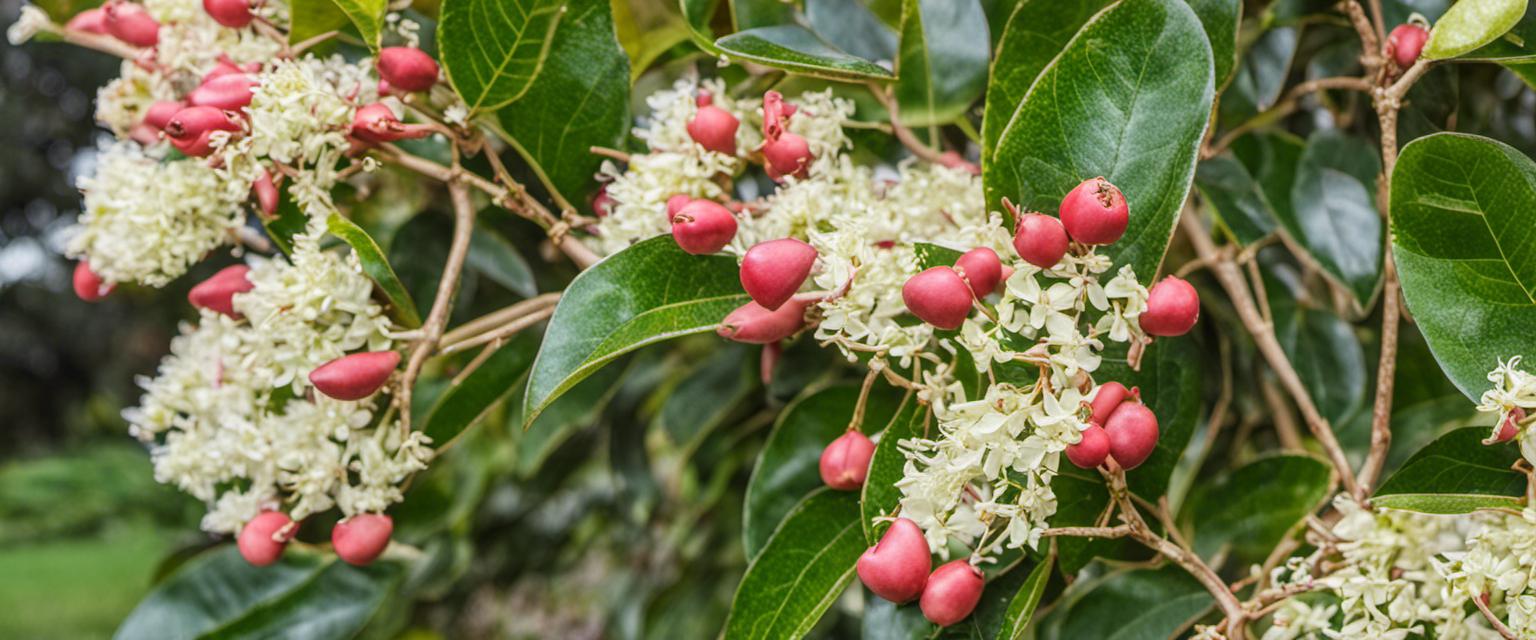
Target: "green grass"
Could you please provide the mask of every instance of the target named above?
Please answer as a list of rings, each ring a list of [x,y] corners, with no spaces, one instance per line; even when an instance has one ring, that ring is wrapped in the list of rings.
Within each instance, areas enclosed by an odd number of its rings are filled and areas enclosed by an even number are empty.
[[[171,545],[172,533],[148,527],[141,527],[114,532],[97,537],[0,547],[0,612],[0,638],[65,639],[108,637],[149,589],[154,570]]]

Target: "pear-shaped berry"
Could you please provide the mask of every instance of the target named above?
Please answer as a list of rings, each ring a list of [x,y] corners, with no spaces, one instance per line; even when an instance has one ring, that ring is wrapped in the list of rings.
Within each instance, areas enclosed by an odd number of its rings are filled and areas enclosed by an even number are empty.
[[[1081,438],[1079,442],[1066,447],[1065,452],[1068,459],[1075,466],[1085,469],[1092,469],[1102,465],[1109,454],[1110,444],[1107,434],[1103,428],[1097,424],[1089,424],[1087,428],[1081,432]]]
[[[376,102],[357,108],[350,132],[351,136],[366,143],[384,143],[407,139],[423,138],[433,133],[432,126],[425,124],[406,124],[400,121],[391,109],[385,104]]]
[[[729,112],[713,104],[712,94],[706,92],[700,92],[696,99],[697,113],[686,125],[686,129],[692,139],[709,151],[729,155],[736,155],[736,136],[740,123],[738,119]]]
[[[794,238],[782,238],[756,244],[747,251],[742,261],[739,275],[743,288],[757,303],[770,310],[776,309],[795,294],[808,277],[819,253],[811,245]]]
[[[981,572],[963,558],[939,566],[928,579],[920,601],[920,607],[926,619],[942,627],[950,626],[968,617],[978,604],[984,587],[984,579]]]
[[[996,289],[1002,278],[1002,264],[996,252],[986,247],[978,247],[967,252],[957,259],[954,268],[967,282],[974,296],[980,300]]]
[[[1071,239],[1084,244],[1095,245],[1105,245],[1113,243],[1122,237],[1128,225],[1128,206],[1122,193],[1102,176],[1083,181],[1062,200],[1059,211],[1059,217]]]
[[[347,563],[357,566],[362,566],[370,564],[381,555],[388,545],[393,528],[392,517],[380,514],[363,513],[341,521],[332,528],[332,543],[337,556]]]
[[[142,122],[157,131],[163,130],[178,111],[186,107],[183,103],[175,101],[158,101],[151,105],[145,112]]]
[[[297,528],[287,514],[274,511],[263,511],[244,525],[237,538],[237,547],[243,558],[252,566],[263,567],[275,563],[281,556]]]
[[[1151,410],[1141,403],[1131,402],[1123,402],[1110,417],[1104,429],[1109,439],[1109,453],[1120,466],[1127,470],[1134,469],[1145,461],[1155,449],[1159,434],[1159,429],[1156,417]]]
[[[694,198],[685,194],[677,194],[670,197],[666,202],[665,206],[667,219],[670,224],[678,213],[685,207],[694,201]]]
[[[717,328],[717,335],[733,341],[752,344],[771,344],[792,336],[806,325],[805,312],[811,301],[793,298],[774,310],[768,310],[754,301],[745,304],[729,313]]]
[[[1413,66],[1418,59],[1429,36],[1429,32],[1422,26],[1411,23],[1406,23],[1397,26],[1389,33],[1386,51],[1387,56],[1391,58],[1401,70]]]
[[[77,263],[72,276],[72,287],[78,298],[86,302],[95,302],[107,296],[115,288],[114,284],[105,283],[103,279],[90,268],[87,260],[83,259]]]
[[[254,17],[248,0],[203,0],[202,4],[204,9],[213,20],[223,26],[230,28],[242,28],[250,24]]]
[[[223,269],[192,288],[188,295],[189,302],[197,307],[211,310],[232,318],[242,317],[233,309],[233,295],[250,291],[254,286],[247,277],[250,270],[246,265],[235,265]]]
[[[1089,422],[1103,426],[1115,410],[1128,398],[1136,396],[1136,392],[1115,381],[1111,381],[1099,386],[1090,404],[1092,410]]]
[[[824,483],[832,489],[844,491],[856,490],[862,487],[866,478],[869,465],[875,449],[874,443],[866,436],[857,430],[850,430],[827,445],[819,458],[819,470]]]
[[[910,278],[904,285],[902,291],[903,300],[908,310],[920,319],[940,329],[951,330],[959,328],[970,314],[973,299],[970,287],[952,268],[940,266],[928,269]]]
[[[105,11],[100,8],[94,8],[81,11],[67,21],[65,25],[65,29],[100,35],[110,35],[105,23],[106,19]]]
[[[259,84],[252,76],[242,72],[219,75],[201,84],[187,95],[188,104],[195,106],[209,106],[224,110],[237,111],[249,105],[253,97],[253,88]]]
[[[103,6],[105,29],[114,37],[128,44],[140,47],[154,47],[158,42],[159,24],[142,5],[128,2],[114,1]]]
[[[762,148],[768,173],[776,182],[790,176],[801,179],[806,177],[814,157],[805,138],[797,134],[785,131],[776,138],[765,141]]]
[[[1177,277],[1170,275],[1152,287],[1148,294],[1147,307],[1139,317],[1139,323],[1143,331],[1150,335],[1166,337],[1178,336],[1186,333],[1194,326],[1198,319],[1200,306],[1198,293],[1188,282]]]
[[[738,225],[737,221],[728,209],[714,201],[699,199],[691,202],[681,208],[672,218],[672,234],[677,243],[685,252],[696,255],[710,254],[717,252],[726,246],[735,236]]]
[[[422,50],[412,47],[386,47],[380,50],[377,65],[378,73],[383,81],[389,83],[391,88],[409,92],[428,91],[437,82],[440,70],[437,62]]]
[[[164,131],[173,146],[183,154],[193,157],[204,157],[213,152],[212,135],[218,131],[235,132],[241,130],[241,124],[231,113],[211,106],[192,106],[179,110],[165,126]]]
[[[1045,269],[1053,268],[1068,252],[1069,238],[1061,221],[1053,217],[1037,213],[1029,213],[1019,218],[1013,242],[1014,248],[1021,258],[1033,265]]]
[[[268,217],[275,215],[279,206],[280,192],[270,172],[264,170],[262,174],[252,182],[252,193],[257,200],[258,206],[261,213]]]
[[[381,388],[400,362],[400,353],[393,351],[382,351],[351,354],[330,361],[313,370],[308,379],[321,393],[338,400],[353,401],[368,397]]]
[[[897,518],[879,541],[861,556],[856,565],[856,571],[862,583],[879,597],[898,604],[908,602],[922,594],[929,577],[931,566],[931,555],[927,541],[919,527],[909,518]]]

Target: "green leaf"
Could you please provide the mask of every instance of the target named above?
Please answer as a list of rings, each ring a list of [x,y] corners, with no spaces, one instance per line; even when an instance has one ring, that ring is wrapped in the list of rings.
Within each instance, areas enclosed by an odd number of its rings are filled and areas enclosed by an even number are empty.
[[[1069,464],[1061,464],[1058,475],[1052,480],[1051,487],[1057,498],[1057,512],[1051,519],[1052,526],[1094,526],[1110,502],[1108,489],[1102,477],[1094,471],[1080,469]],[[1092,540],[1079,537],[1062,537],[1056,539],[1058,558],[1063,574],[1072,575],[1085,566],[1108,545],[1117,541]]]
[[[546,186],[569,203],[583,203],[598,186],[593,176],[603,160],[589,151],[592,146],[622,147],[629,130],[629,63],[615,36],[607,0],[569,0],[541,72],[518,101],[498,111],[499,121],[514,148]]]
[[[982,638],[995,638],[999,640],[1020,640],[1028,629],[1048,583],[1055,558],[1054,554],[1046,557],[1044,561],[1037,563],[1018,586],[1014,587],[1016,574],[1023,575],[1021,571],[1016,570],[993,582],[984,593],[982,602],[973,618]],[[991,624],[997,610],[996,603],[1005,603],[1000,616],[996,616],[996,627]],[[998,587],[997,599],[993,600],[993,587]]]
[[[1275,211],[1276,216],[1291,238],[1334,280],[1347,288],[1363,308],[1380,284],[1382,270],[1382,224],[1375,202],[1375,179],[1381,168],[1380,161],[1371,144],[1333,131],[1320,131],[1310,137],[1298,165],[1292,192],[1293,208]]]
[[[808,633],[853,577],[856,561],[867,547],[859,525],[860,514],[856,494],[821,489],[805,497],[784,520],[749,566],[736,591],[723,634],[725,640],[800,638]]]
[[[914,253],[920,269],[926,269],[938,266],[951,266],[963,255],[963,251],[928,242],[915,242],[913,245]]]
[[[1234,154],[1245,166],[1252,177],[1260,186],[1270,207],[1270,212],[1293,211],[1291,193],[1300,159],[1305,147],[1305,141],[1285,133],[1253,134],[1243,136],[1234,142],[1232,149]],[[1272,221],[1269,226],[1272,230],[1275,225]]]
[[[729,57],[740,61],[751,62],[791,72],[829,79],[847,81],[890,80],[895,77],[890,71],[865,59],[847,53],[829,44],[807,29],[797,25],[780,25],[750,29],[726,36],[715,41],[716,47]]]
[[[1277,455],[1260,459],[1231,471],[1213,481],[1197,485],[1180,515],[1186,530],[1192,530],[1194,551],[1206,558],[1213,558],[1222,547],[1230,546],[1239,559],[1247,561],[1262,561],[1278,542],[1306,516],[1314,512],[1328,496],[1332,473],[1330,465],[1313,457],[1301,455]]]
[[[391,304],[391,316],[408,327],[420,327],[421,321],[417,309],[408,292],[395,273],[378,244],[364,231],[354,223],[337,213],[332,213],[327,222],[329,232],[342,240],[350,246],[359,260],[365,273],[369,276],[384,294]]]
[[[1124,360],[1106,358],[1094,377],[1096,382],[1118,381],[1127,386],[1139,388],[1141,400],[1158,417],[1159,435],[1154,452],[1138,467],[1127,472],[1127,483],[1136,494],[1152,502],[1166,492],[1172,473],[1192,435],[1200,416],[1202,383],[1201,354],[1192,337],[1159,339],[1146,349],[1139,371],[1133,371]]]
[[[906,458],[898,446],[900,440],[926,436],[931,419],[931,408],[909,392],[903,400],[899,410],[885,427],[872,457],[862,492],[861,501],[864,532],[867,541],[873,544],[877,538],[874,529],[874,518],[890,514],[900,502],[901,492],[894,484],[904,477]]]
[[[1199,162],[1194,182],[1201,195],[1211,206],[1225,227],[1239,243],[1246,245],[1259,241],[1268,236],[1276,226],[1275,214],[1262,188],[1245,166],[1229,153]]]
[[[1051,555],[1036,563],[1017,562],[1013,565],[998,567],[996,575],[989,575],[983,593],[972,615],[951,627],[939,628],[924,617],[918,603],[895,604],[866,592],[862,629],[862,640],[923,640],[932,639],[955,640],[1016,640],[1024,636],[1049,579],[1055,557]],[[1026,564],[1033,564],[1025,571]]]
[[[308,216],[301,210],[286,190],[280,190],[279,206],[273,217],[269,218],[262,217],[261,221],[268,236],[276,247],[285,255],[291,256],[293,249],[293,237],[307,230]]]
[[[1406,303],[1440,366],[1463,393],[1475,402],[1489,386],[1487,375],[1500,361],[1516,356],[1533,357],[1531,336],[1536,334],[1536,238],[1529,233],[1536,210],[1536,164],[1512,147],[1486,138],[1457,134],[1437,134],[1418,139],[1404,148],[1392,178],[1391,209],[1395,259],[1399,269]]]
[[[1266,290],[1273,317],[1276,336],[1323,416],[1335,425],[1341,424],[1364,405],[1368,379],[1366,358],[1363,349],[1350,324],[1330,311],[1300,306],[1296,294],[1280,281],[1266,277]]]
[[[729,0],[733,23],[738,31],[761,27],[767,27],[790,23],[795,20],[794,4],[777,0]]]
[[[388,9],[387,2],[383,0],[331,0],[357,28],[365,43],[371,50],[376,51],[380,48],[380,37],[385,15]]]
[[[341,562],[332,554],[318,555],[291,548],[277,564],[257,568],[245,562],[234,545],[225,545],[194,558],[161,583],[133,611],[114,635],[115,640],[153,639],[282,637],[295,639],[352,637],[378,612],[403,576],[400,565],[381,561],[367,567],[354,567]]]
[[[531,297],[537,293],[532,269],[517,250],[501,233],[486,225],[477,225],[475,232],[472,236],[466,264],[491,280],[522,297]]]
[[[1237,64],[1238,40],[1238,29],[1242,14],[1242,0],[1186,0],[1199,18],[1205,31],[1213,53],[1214,82],[1217,87],[1225,86]]]
[[[818,466],[821,453],[828,444],[844,433],[852,419],[859,392],[859,385],[841,384],[809,392],[797,399],[781,413],[759,455],[747,487],[743,508],[743,536],[748,558],[754,557],[763,550],[775,528],[801,497],[822,484]],[[891,422],[903,397],[889,386],[881,385],[871,390],[861,428],[867,435]],[[864,532],[861,527],[859,531],[862,541]]]
[[[531,421],[559,395],[615,358],[646,345],[681,336],[713,330],[728,313],[749,299],[740,286],[736,261],[727,255],[695,256],[683,252],[669,236],[659,236],[635,244],[580,273],[567,288],[556,309],[531,372],[525,402],[525,421]]]
[[[1496,508],[1521,509],[1524,505],[1526,477],[1511,468],[1521,457],[1517,444],[1482,445],[1482,440],[1490,434],[1488,427],[1466,427],[1448,433],[1417,452],[1377,490],[1371,502],[1380,506],[1430,513],[1447,514],[1467,513],[1477,509]]]
[[[524,478],[533,477],[546,459],[575,432],[596,423],[607,406],[621,387],[620,383],[628,366],[615,366],[603,369],[583,380],[553,402],[535,418],[530,419],[525,412],[521,424],[526,425],[517,442],[518,469]]]
[[[505,398],[518,387],[519,380],[526,374],[536,353],[539,341],[537,333],[525,330],[497,350],[466,378],[443,393],[434,404],[422,424],[421,430],[433,440],[434,445],[440,448],[455,440],[461,433],[487,413],[495,404]]]
[[[674,388],[663,403],[656,420],[672,441],[688,452],[696,449],[701,440],[722,424],[736,407],[750,396],[758,387],[757,360],[750,355],[748,345],[730,343],[717,349]]]
[[[527,92],[539,73],[555,36],[556,27],[571,3],[560,0],[443,0],[437,37],[441,60],[451,84],[472,112],[495,110],[517,100]]]
[[[1195,579],[1178,566],[1170,564],[1160,569],[1117,570],[1102,577],[1075,583],[1042,621],[1035,636],[1041,640],[1073,640],[1083,638],[1106,640],[1163,640],[1174,636],[1214,604],[1212,597]]]
[[[290,44],[295,44],[325,33],[343,28],[349,20],[348,16],[334,0],[294,0],[290,5],[290,27],[288,37]]]
[[[899,79],[894,88],[902,124],[912,127],[924,127],[948,123],[962,116],[985,88],[990,55],[986,17],[978,0],[904,0],[899,57],[895,63]]]
[[[1124,237],[1109,249],[1118,264],[1131,264],[1141,278],[1150,281],[1161,261],[1192,180],[1200,143],[1208,122],[1214,93],[1210,47],[1196,15],[1181,0],[1124,0],[1093,18],[1033,85],[1000,137],[994,160],[984,170],[987,203],[996,204],[1004,195],[1030,209],[1055,211],[1061,198],[1085,179],[1103,175],[1120,188],[1130,204],[1130,225]]]
[[[884,23],[863,3],[844,0],[806,0],[806,17],[812,30],[832,45],[855,56],[874,61],[894,61],[898,50],[898,37],[896,32]]]
[[[1452,58],[1471,52],[1494,41],[1514,27],[1526,13],[1528,0],[1461,0],[1449,8],[1434,25],[1422,53],[1423,57],[1432,60]]]
[[[1457,56],[1457,60],[1470,61],[1520,62],[1536,59],[1536,10],[1528,6],[1524,15],[1509,31],[1485,45],[1473,51]]]
[[[1274,105],[1283,89],[1298,48],[1300,29],[1296,27],[1274,27],[1263,32],[1244,55],[1230,83],[1221,94],[1220,113],[1222,124],[1229,125],[1239,120],[1245,120]]]
[[[712,56],[718,56],[721,52],[719,48],[714,45],[715,38],[710,23],[720,4],[721,0],[679,0],[679,6],[685,22],[688,25],[690,36],[698,47]]]

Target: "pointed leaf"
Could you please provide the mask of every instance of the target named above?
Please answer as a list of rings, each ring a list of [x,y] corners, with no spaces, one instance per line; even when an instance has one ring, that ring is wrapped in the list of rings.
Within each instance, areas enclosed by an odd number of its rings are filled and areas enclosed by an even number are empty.
[[[420,327],[421,321],[417,309],[408,292],[395,273],[378,244],[362,229],[351,221],[334,212],[327,220],[328,231],[350,245],[359,260],[365,273],[371,278],[391,303],[391,316],[408,327]]]
[[[914,394],[908,394],[897,413],[884,428],[871,461],[861,498],[864,532],[867,540],[872,544],[877,538],[874,526],[874,518],[890,514],[900,502],[901,492],[894,484],[904,477],[906,457],[897,445],[901,440],[925,436],[932,420],[931,409],[927,404],[919,402]]]
[[[866,548],[859,523],[858,497],[852,493],[821,489],[809,495],[794,508],[775,531],[760,554],[751,562],[736,591],[723,635],[726,640],[801,638],[809,632],[853,577],[857,560]]]
[[[331,0],[340,9],[358,30],[366,45],[372,50],[377,51],[380,46],[380,36],[388,6],[386,0]]]
[[[1261,186],[1241,163],[1228,153],[1200,162],[1196,173],[1195,184],[1202,196],[1213,208],[1223,225],[1239,243],[1246,245],[1256,242],[1268,236],[1276,226],[1275,214]]]
[[[717,40],[714,45],[726,55],[737,60],[756,63],[796,73],[836,80],[850,81],[889,80],[895,77],[890,71],[868,60],[849,54],[829,44],[807,29],[797,25],[780,25],[750,29],[726,36]]]
[[[1213,54],[1214,82],[1217,87],[1225,86],[1236,66],[1237,60],[1238,29],[1242,14],[1242,0],[1186,0],[1199,18],[1210,42]]]
[[[529,88],[540,71],[557,26],[569,4],[560,0],[443,0],[437,37],[442,62],[450,82],[472,112],[495,110],[520,98]]]
[[[896,67],[899,78],[895,88],[901,122],[908,127],[923,127],[951,122],[964,114],[985,88],[988,64],[990,56],[986,17],[978,0],[904,0],[900,49]]]
[[[1466,427],[1446,434],[1417,452],[1377,490],[1371,502],[1378,506],[1438,514],[1457,514],[1492,508],[1521,509],[1524,505],[1526,478],[1511,468],[1521,457],[1517,444],[1482,445],[1482,440],[1490,434],[1488,427]]]
[[[1070,640],[1082,638],[1094,638],[1106,640],[1161,640],[1172,637],[1215,603],[1201,584],[1177,565],[1170,564],[1160,569],[1118,570],[1096,579],[1077,582],[1041,622],[1035,636],[1041,640]]]
[[[1449,8],[1433,26],[1422,53],[1423,57],[1433,60],[1452,58],[1471,52],[1494,41],[1514,27],[1526,13],[1528,0],[1461,0]]]
[[[1276,212],[1276,216],[1291,238],[1322,268],[1323,272],[1348,289],[1362,306],[1372,297],[1380,282],[1382,270],[1382,223],[1375,203],[1376,175],[1380,173],[1380,159],[1369,144],[1334,131],[1321,131],[1310,137],[1299,162],[1292,192],[1293,208]]]

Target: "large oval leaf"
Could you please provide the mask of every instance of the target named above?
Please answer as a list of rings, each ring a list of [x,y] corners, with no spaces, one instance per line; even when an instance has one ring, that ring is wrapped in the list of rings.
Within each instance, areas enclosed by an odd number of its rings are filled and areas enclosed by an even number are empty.
[[[741,289],[736,261],[726,255],[694,256],[683,252],[669,236],[658,236],[633,245],[585,270],[570,283],[557,306],[530,375],[525,401],[525,422],[531,422],[555,398],[614,358],[643,346],[680,336],[712,330],[726,314],[749,299]]]
[[[1423,57],[1433,60],[1451,58],[1467,53],[1492,42],[1514,27],[1526,13],[1528,0],[1461,0],[1449,8],[1434,25],[1422,52]]]
[[[1158,268],[1193,178],[1198,149],[1209,118],[1214,91],[1211,50],[1199,20],[1181,0],[1125,0],[1093,18],[1036,81],[1002,133],[995,156],[983,172],[988,204],[993,207],[1005,196],[1031,209],[1054,211],[1064,195],[1083,180],[1104,175],[1124,192],[1131,208],[1130,226],[1123,238],[1109,248],[1118,264],[1131,264],[1143,280],[1150,280]]]
[[[1536,219],[1536,164],[1512,147],[1489,139],[1459,134],[1437,134],[1418,139],[1405,147],[1393,174],[1391,199],[1394,251],[1406,302],[1441,367],[1462,392],[1475,401],[1489,385],[1486,374],[1497,366],[1500,359],[1536,355],[1531,336],[1536,335],[1536,238],[1530,232]]]
[[[1274,212],[1262,188],[1244,165],[1228,153],[1199,162],[1195,180],[1195,184],[1201,195],[1216,213],[1223,226],[1239,243],[1247,245],[1267,237],[1276,225]]]
[[[950,122],[963,115],[985,87],[990,53],[986,17],[979,0],[903,0],[900,52],[896,66],[899,79],[894,88],[902,124],[913,127],[923,127]]]
[[[807,0],[805,7],[806,18],[812,30],[833,45],[846,52],[873,61],[892,61],[896,58],[899,40],[895,30],[881,21],[865,3],[842,0]]]
[[[332,213],[327,222],[329,232],[344,241],[352,248],[364,271],[374,282],[390,302],[390,311],[393,318],[410,327],[419,327],[422,321],[413,300],[389,263],[379,245],[359,226],[337,213]]]
[[[860,515],[857,496],[852,493],[821,489],[805,497],[784,520],[759,554],[750,564],[737,589],[723,635],[726,640],[800,638],[807,634],[852,578],[857,560],[867,547],[859,524]]]
[[[715,46],[730,58],[759,64],[801,74],[843,81],[889,80],[895,77],[890,71],[870,61],[847,53],[826,42],[809,30],[799,25],[786,24],[749,29],[715,40]]]
[[[1225,86],[1236,66],[1238,47],[1238,29],[1242,14],[1242,0],[1186,0],[1199,18],[1205,31],[1213,53],[1214,82],[1217,87]]]
[[[1223,547],[1230,546],[1240,560],[1262,561],[1279,541],[1306,516],[1314,512],[1328,496],[1332,471],[1328,464],[1316,458],[1300,455],[1278,455],[1260,459],[1236,469],[1209,483],[1202,483],[1195,488],[1181,514],[1181,520],[1192,526],[1194,550],[1203,557],[1211,558]]]
[[[520,98],[529,88],[539,72],[554,36],[556,26],[566,11],[568,3],[560,0],[443,0],[437,37],[442,62],[450,82],[472,112],[495,110]]]
[[[1276,212],[1276,216],[1290,237],[1330,276],[1347,288],[1362,307],[1372,297],[1380,281],[1382,266],[1382,224],[1375,203],[1375,179],[1381,168],[1380,160],[1370,144],[1331,130],[1316,133],[1310,137],[1298,163],[1291,199],[1292,207]]]
[[[1072,640],[1086,638],[1109,640],[1162,640],[1172,637],[1213,605],[1215,601],[1199,582],[1177,565],[1170,564],[1160,569],[1119,570],[1096,579],[1074,584],[1063,598],[1041,622],[1036,635],[1040,640]]]
[[[1363,348],[1351,325],[1331,311],[1304,306],[1298,303],[1299,292],[1287,284],[1299,277],[1287,267],[1276,264],[1269,267],[1265,277],[1265,287],[1274,322],[1276,337],[1323,416],[1335,425],[1340,425],[1364,406],[1368,380],[1368,366]]]
[[[1528,6],[1524,15],[1519,22],[1502,36],[1473,51],[1457,56],[1458,60],[1496,61],[1503,63],[1528,61],[1536,59],[1536,10]]]
[[[1491,446],[1481,444],[1490,431],[1487,427],[1466,427],[1448,433],[1417,452],[1379,488],[1371,502],[1377,506],[1438,514],[1457,514],[1492,508],[1521,509],[1524,505],[1526,477],[1511,468],[1520,458],[1518,446],[1512,443]]]

